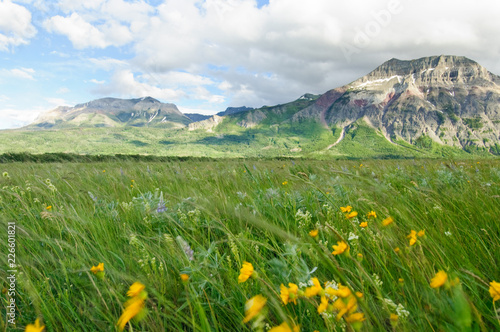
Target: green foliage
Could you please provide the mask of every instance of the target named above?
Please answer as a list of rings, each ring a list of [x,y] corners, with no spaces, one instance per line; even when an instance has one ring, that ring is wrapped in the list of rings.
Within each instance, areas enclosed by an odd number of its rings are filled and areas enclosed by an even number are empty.
[[[259,293],[268,298],[264,324],[275,327],[285,321],[301,324],[302,331],[339,331],[346,322],[318,315],[319,295],[309,299],[299,296],[296,304],[283,305],[279,296],[281,284],[296,283],[302,291],[313,276],[322,283],[334,281],[364,294],[357,310],[365,315],[362,331],[450,331],[454,330],[493,331],[499,328],[488,286],[500,273],[500,224],[494,221],[500,213],[500,164],[499,160],[451,161],[446,160],[276,161],[239,160],[205,161],[192,159],[185,161],[165,160],[137,162],[118,159],[103,162],[38,164],[30,162],[2,164],[0,180],[0,224],[5,230],[10,221],[16,224],[16,259],[18,263],[16,303],[18,331],[39,317],[48,331],[113,331],[122,312],[129,286],[137,281],[145,284],[148,298],[145,302],[147,313],[141,322],[131,321],[125,330],[147,331],[250,331],[253,323],[243,324],[245,301]],[[439,270],[446,271],[450,282],[458,278],[460,284],[432,289],[429,282]],[[252,262],[258,277],[237,283],[243,261]],[[332,245],[344,239],[350,247],[350,255],[332,256]],[[102,280],[88,270],[100,262],[104,263],[105,275]],[[339,208],[350,204],[359,216],[348,220]],[[407,236],[412,231],[426,230],[411,247]],[[360,129],[351,139],[355,140],[374,133]],[[400,315],[397,327],[391,327],[389,317],[396,313]],[[382,220],[391,215],[395,222],[387,227],[382,226]],[[366,219],[369,211],[377,212],[377,219]],[[314,239],[307,234],[317,228],[320,234]],[[189,280],[183,284],[179,274],[189,274]],[[7,287],[4,269],[2,273],[3,287]],[[359,227],[364,220],[368,228]],[[4,306],[0,316],[6,318]]]
[[[493,154],[497,156],[500,156],[500,145],[496,143],[494,144],[496,145],[490,146],[490,150],[489,151]]]
[[[433,145],[433,143],[432,139],[424,134],[417,138],[413,143],[416,146],[423,149],[431,149]]]
[[[370,127],[362,121],[358,121],[346,129],[344,139],[324,153],[323,156],[350,158],[379,158],[383,159],[406,158],[412,158],[425,155],[416,149],[407,149],[406,146],[399,144],[393,144],[386,139],[383,134]]]
[[[459,113],[458,109],[450,103],[443,105],[443,112],[446,113],[452,122],[454,124],[458,122],[460,118],[458,117]]]
[[[438,124],[441,125],[445,122],[446,118],[444,114],[442,112],[436,111],[435,113],[437,120]]]
[[[469,128],[474,129],[479,129],[483,127],[483,122],[482,124],[481,118],[464,118],[463,121]]]

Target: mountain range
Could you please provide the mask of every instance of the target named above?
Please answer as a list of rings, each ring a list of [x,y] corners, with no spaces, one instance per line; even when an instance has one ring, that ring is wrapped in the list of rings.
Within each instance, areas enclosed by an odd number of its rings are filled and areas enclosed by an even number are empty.
[[[213,116],[181,113],[174,104],[163,103],[151,97],[124,100],[115,98],[104,98],[71,107],[59,107],[40,116],[30,125],[22,129],[8,132],[22,138],[22,134],[36,130],[40,134],[57,131],[93,130],[93,135],[98,135],[97,129],[101,129],[103,135],[136,128],[140,130],[162,129],[161,135],[169,139],[160,140],[160,149],[154,148],[151,141],[140,141],[146,144],[135,147],[147,148],[161,154],[178,151],[172,148],[176,145],[204,146],[221,153],[248,150],[253,152],[244,155],[292,155],[349,156],[349,147],[364,156],[368,150],[370,156],[423,156],[431,154],[466,153],[500,154],[500,77],[490,72],[474,61],[464,57],[441,55],[406,61],[392,58],[368,74],[344,86],[332,89],[321,95],[305,94],[296,100],[285,104],[254,109],[245,107],[230,108]],[[79,153],[89,153],[89,151],[71,151]],[[123,152],[116,148],[116,153]],[[50,140],[50,134],[45,136]]]

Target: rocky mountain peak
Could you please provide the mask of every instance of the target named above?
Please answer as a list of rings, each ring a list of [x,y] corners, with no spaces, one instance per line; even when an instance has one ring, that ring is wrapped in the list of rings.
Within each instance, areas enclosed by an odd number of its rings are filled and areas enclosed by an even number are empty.
[[[443,55],[422,58],[408,61],[392,59],[384,63],[365,76],[343,87],[331,90],[323,95],[312,105],[296,114],[295,119],[313,117],[327,126],[341,128],[343,132],[360,121],[377,130],[393,143],[399,140],[411,143],[419,139],[429,138],[436,143],[468,149],[484,148],[494,150],[500,140],[500,77],[491,73],[476,62],[462,56],[448,56]]]
[[[369,88],[374,85],[379,85],[389,81],[401,83],[405,81],[418,87],[432,86],[448,87],[458,85],[470,85],[489,86],[496,84],[500,84],[500,77],[489,72],[483,67],[476,62],[465,57],[461,56],[440,55],[411,60],[407,61],[394,58],[385,62],[367,75],[352,83],[351,86],[360,86],[365,88]]]
[[[53,110],[40,115],[31,126],[37,128],[56,128],[89,127],[144,126],[171,127],[184,127],[192,121],[180,112],[175,104],[167,103],[163,103],[151,97],[145,97],[133,99],[123,99],[107,97],[87,102],[82,104],[78,104],[73,107],[59,107]]]

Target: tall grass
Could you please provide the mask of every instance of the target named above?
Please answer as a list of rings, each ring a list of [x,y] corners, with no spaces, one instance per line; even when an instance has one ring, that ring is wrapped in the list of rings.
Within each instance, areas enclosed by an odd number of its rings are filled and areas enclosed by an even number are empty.
[[[398,161],[348,161],[231,161],[209,162],[199,161],[156,163],[129,162],[41,164],[2,164],[0,171],[9,174],[0,178],[0,216],[3,230],[13,220],[17,224],[16,258],[19,265],[17,292],[17,324],[14,328],[5,321],[5,308],[0,321],[5,331],[23,331],[25,326],[40,318],[48,331],[114,331],[127,299],[126,292],[136,280],[146,285],[148,314],[140,321],[131,321],[125,329],[136,331],[240,331],[271,328],[287,321],[289,325],[300,324],[302,331],[339,331],[359,328],[363,331],[449,331],[460,330],[489,331],[500,329],[498,314],[488,291],[490,281],[500,281],[500,163],[496,160],[478,161]],[[280,284],[296,283],[302,290],[314,276],[324,286],[326,281],[345,284],[354,292],[362,292],[358,309],[366,319],[360,327],[335,319],[335,313],[318,315],[319,297],[300,297],[295,304],[283,305],[280,295]],[[245,302],[258,293],[267,298],[267,312],[262,321],[243,324]],[[459,283],[452,287],[431,288],[429,282],[439,270],[445,271],[450,281],[458,277]],[[237,283],[243,261],[252,263],[259,277]],[[5,279],[7,258],[6,231],[0,249],[3,287],[7,286]],[[350,246],[350,255],[332,255],[332,246],[344,239]],[[410,247],[408,236],[412,230],[425,230],[425,235]],[[105,278],[98,278],[89,269],[102,261],[105,265]],[[351,205],[359,216],[348,220],[339,208]],[[383,227],[382,220],[391,216],[395,221]],[[377,218],[368,220],[366,214],[375,210]],[[319,229],[319,235],[313,239],[308,233]],[[180,274],[190,275],[187,282],[181,281]],[[391,314],[398,313],[398,321],[390,320]],[[2,303],[7,304],[8,296],[2,293]],[[362,228],[359,223],[368,221],[368,227]]]

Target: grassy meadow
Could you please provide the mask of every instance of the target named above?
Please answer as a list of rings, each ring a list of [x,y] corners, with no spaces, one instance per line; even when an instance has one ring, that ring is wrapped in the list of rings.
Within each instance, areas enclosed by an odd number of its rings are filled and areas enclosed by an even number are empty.
[[[69,163],[0,163],[0,226],[7,231],[9,221],[16,223],[16,326],[7,323],[5,308],[9,300],[7,289],[7,232],[2,230],[1,254],[2,268],[0,331],[22,331],[37,320],[48,331],[146,331],[421,331],[491,331],[499,330],[500,283],[500,161],[495,159],[454,161],[435,160],[298,161],[224,160],[220,161]]]
[[[327,128],[317,122],[310,120],[294,122],[290,121],[272,125],[270,120],[249,128],[245,128],[238,124],[244,120],[244,114],[237,115],[225,119],[222,123],[212,130],[199,129],[191,131],[186,128],[172,129],[138,127],[92,128],[87,127],[58,129],[32,130],[21,129],[0,131],[0,154],[17,153],[42,154],[49,153],[60,153],[86,155],[136,154],[154,156],[228,158],[272,158],[279,156],[294,158],[319,159],[327,160],[338,159],[360,159],[373,158],[377,159],[426,158],[451,159],[497,158],[500,153],[500,146],[496,145],[488,149],[462,142],[463,149],[433,142],[428,136],[422,136],[410,143],[400,139],[394,139],[394,144],[386,139],[380,130],[376,130],[360,119],[346,128],[344,138],[336,143],[341,136],[342,129],[337,127]]]

